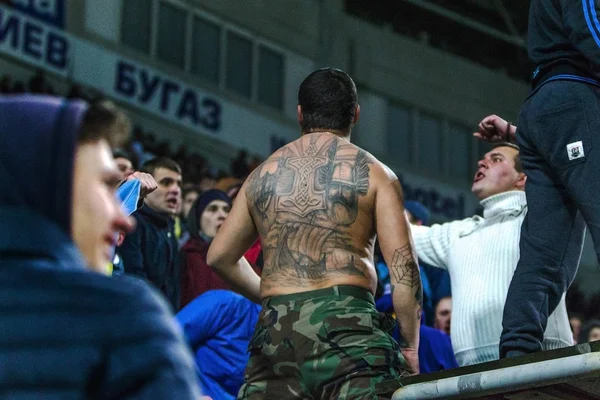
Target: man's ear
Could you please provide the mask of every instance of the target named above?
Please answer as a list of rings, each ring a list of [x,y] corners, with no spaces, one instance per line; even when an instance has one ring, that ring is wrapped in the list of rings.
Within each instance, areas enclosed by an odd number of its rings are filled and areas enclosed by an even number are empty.
[[[355,113],[353,123],[354,126],[359,120],[360,116],[360,105],[357,104],[355,109]]]
[[[519,190],[525,190],[525,186],[527,178],[527,176],[523,173],[519,173],[519,175],[518,179],[515,184],[515,188]]]
[[[123,242],[125,238],[125,233],[123,231],[119,231],[119,233],[116,245],[117,247],[122,245]]]
[[[298,105],[297,108],[297,116],[298,122],[301,127],[303,126],[303,116],[302,109],[300,105]]]

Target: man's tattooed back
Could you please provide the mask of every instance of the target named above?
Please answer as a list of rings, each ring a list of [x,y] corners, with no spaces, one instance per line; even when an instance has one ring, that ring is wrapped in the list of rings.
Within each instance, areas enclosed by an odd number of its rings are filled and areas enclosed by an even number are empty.
[[[372,262],[372,246],[374,238],[373,207],[373,195],[370,191],[370,171],[375,160],[372,156],[343,138],[323,132],[315,132],[306,135],[282,148],[257,168],[249,177],[246,189],[246,195],[253,218],[260,234],[264,255],[263,285],[284,291],[289,288],[309,290],[334,284],[357,284],[371,289],[375,280]]]

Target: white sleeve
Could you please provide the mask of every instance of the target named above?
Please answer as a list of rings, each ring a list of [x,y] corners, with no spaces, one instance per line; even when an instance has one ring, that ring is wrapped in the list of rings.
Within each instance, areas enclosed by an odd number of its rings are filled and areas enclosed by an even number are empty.
[[[443,225],[436,224],[430,227],[424,226],[411,225],[411,231],[417,255],[420,261],[439,268],[447,269],[449,256],[451,223],[441,224]]]

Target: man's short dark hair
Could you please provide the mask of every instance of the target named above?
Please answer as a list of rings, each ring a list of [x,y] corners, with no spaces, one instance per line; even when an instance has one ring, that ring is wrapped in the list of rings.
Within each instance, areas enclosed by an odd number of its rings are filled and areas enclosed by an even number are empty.
[[[350,76],[341,70],[332,68],[324,68],[311,73],[301,84],[298,95],[298,103],[301,107],[303,116],[302,127],[303,132],[309,132],[321,129],[341,130],[350,130],[354,120],[358,98],[356,87]]]
[[[450,294],[449,296],[445,296],[439,299],[435,302],[434,309],[434,314],[438,312],[437,311],[438,307],[443,300],[448,299],[452,300],[452,296]]]
[[[125,144],[128,139],[131,125],[128,117],[111,102],[106,100],[100,100],[91,103],[84,116],[77,140],[78,144],[82,144],[96,142],[103,139],[107,141],[111,147],[119,147]]]
[[[113,158],[115,159],[119,158],[123,158],[128,160],[133,163],[133,160],[129,153],[125,150],[118,148],[117,149],[113,149]]]
[[[520,150],[519,146],[513,143],[507,142],[503,142],[498,144],[497,144],[493,147],[495,148],[504,147],[508,147],[517,150],[517,153],[514,158],[514,162],[515,168],[517,172],[521,173],[523,172],[522,163],[520,157]]]
[[[146,162],[141,166],[140,171],[146,173],[153,175],[157,168],[164,168],[180,174],[182,173],[181,169],[178,163],[171,159],[166,157],[156,157]]]

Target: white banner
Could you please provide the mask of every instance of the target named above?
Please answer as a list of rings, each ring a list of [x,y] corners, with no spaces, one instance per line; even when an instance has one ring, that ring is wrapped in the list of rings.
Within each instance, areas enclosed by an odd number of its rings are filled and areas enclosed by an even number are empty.
[[[46,69],[62,76],[68,76],[69,62],[72,57],[73,47],[70,38],[62,31],[19,12],[11,10],[6,7],[0,6],[0,52],[11,56],[35,66]]]
[[[156,115],[164,119],[202,134],[216,137],[234,146],[246,148],[249,152],[266,157],[283,144],[299,137],[299,130],[292,123],[286,124],[262,116],[208,92],[171,77],[157,70],[86,41],[52,28],[45,24],[24,14],[0,6],[0,52],[74,80],[84,86],[94,88],[109,96]]]

